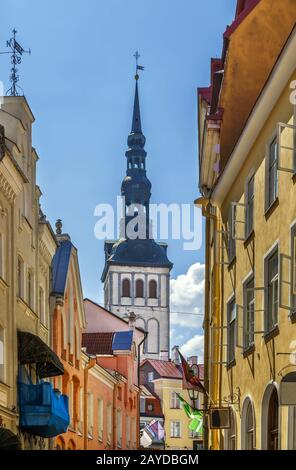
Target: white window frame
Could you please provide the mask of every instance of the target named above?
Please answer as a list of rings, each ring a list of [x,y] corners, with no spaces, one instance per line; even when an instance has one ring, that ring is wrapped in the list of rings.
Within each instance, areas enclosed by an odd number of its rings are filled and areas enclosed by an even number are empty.
[[[180,409],[181,407],[180,400],[176,392],[172,391],[174,392],[171,392],[171,399],[170,408],[173,409]]]
[[[237,307],[236,302],[235,296],[232,296],[230,300],[227,303],[227,364],[229,364],[235,361],[236,338]],[[233,345],[230,344],[230,334],[233,329]],[[231,353],[233,353],[233,357],[231,357]],[[233,305],[233,309],[231,309],[232,304]],[[232,314],[230,313],[233,312]]]
[[[266,145],[265,171],[265,214],[275,202],[278,196],[278,149],[277,132],[275,131],[270,139]],[[275,195],[272,201],[270,199],[270,167],[271,147],[275,141],[277,145],[277,154],[274,165],[275,165],[275,179],[274,183],[275,183],[274,193]]]
[[[280,301],[279,297],[280,291],[280,283],[279,276],[280,266],[279,247],[277,242],[269,251],[264,258],[264,269],[265,291],[265,317],[264,326],[265,334],[267,334],[274,330],[278,326],[279,320],[279,315]],[[277,274],[273,278],[269,280],[269,265],[270,259],[277,253],[277,259],[278,267]],[[275,294],[274,287],[277,283],[277,321],[275,321],[275,316],[274,307],[276,302],[275,299]],[[272,295],[273,299],[272,306],[272,311],[270,315],[269,308],[270,293],[269,289],[272,285]]]
[[[181,426],[181,421],[179,420],[171,420],[170,423],[170,437],[173,438],[180,438],[182,437]]]

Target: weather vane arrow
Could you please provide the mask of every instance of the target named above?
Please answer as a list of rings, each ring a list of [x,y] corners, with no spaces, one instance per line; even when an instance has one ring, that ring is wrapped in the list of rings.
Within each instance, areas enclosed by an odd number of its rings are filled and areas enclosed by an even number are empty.
[[[6,46],[11,50],[0,53],[1,54],[11,54],[11,62],[12,66],[10,72],[10,82],[12,83],[11,87],[7,90],[6,94],[12,96],[19,96],[18,89],[23,89],[17,84],[19,80],[18,70],[17,65],[21,64],[22,59],[22,55],[26,53],[30,55],[31,53],[31,49],[25,50],[16,40],[16,35],[17,31],[14,29],[12,30],[13,36],[6,42]]]

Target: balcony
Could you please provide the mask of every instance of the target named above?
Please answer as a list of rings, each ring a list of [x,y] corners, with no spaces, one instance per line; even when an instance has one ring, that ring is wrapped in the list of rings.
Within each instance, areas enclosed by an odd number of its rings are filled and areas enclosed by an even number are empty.
[[[43,382],[36,385],[18,382],[19,401],[20,421],[20,428],[24,431],[37,436],[48,438],[56,436],[67,431],[69,423],[68,398],[66,395],[62,395],[59,391],[55,390],[49,382]]]

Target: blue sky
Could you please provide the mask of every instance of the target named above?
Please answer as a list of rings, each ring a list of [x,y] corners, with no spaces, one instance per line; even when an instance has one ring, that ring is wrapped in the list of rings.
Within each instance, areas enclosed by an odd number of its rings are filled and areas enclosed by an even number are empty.
[[[196,87],[208,85],[210,57],[218,57],[221,52],[223,32],[234,16],[236,0],[93,0],[79,1],[1,0],[2,27],[0,33],[1,50],[5,50],[6,40],[10,38],[14,26],[18,31],[18,40],[25,48],[31,47],[33,55],[24,58],[20,68],[21,84],[36,118],[33,131],[33,143],[39,153],[38,182],[43,193],[42,206],[48,218],[53,224],[58,217],[63,218],[64,230],[69,233],[78,249],[84,294],[102,303],[102,289],[100,277],[104,261],[103,242],[94,238],[94,207],[101,202],[115,204],[125,172],[126,139],[130,130],[134,87],[134,52],[138,49],[141,55],[140,61],[145,67],[140,83],[140,95],[143,131],[146,137],[147,162],[148,176],[152,183],[152,203],[190,203],[198,196],[197,143],[197,106]],[[203,248],[196,252],[183,250],[182,241],[169,241],[169,256],[174,265],[172,277],[183,276],[194,263],[204,263]],[[8,89],[9,64],[8,55],[0,56],[0,78]],[[187,341],[193,334],[183,325],[180,330],[183,335],[181,341]]]

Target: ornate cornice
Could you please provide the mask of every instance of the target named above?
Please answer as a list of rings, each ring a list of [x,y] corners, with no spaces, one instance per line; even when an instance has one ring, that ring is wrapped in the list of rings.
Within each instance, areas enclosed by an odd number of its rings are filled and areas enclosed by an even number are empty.
[[[15,200],[16,195],[12,187],[3,175],[4,174],[0,174],[0,189],[7,199],[8,199],[12,204]]]

